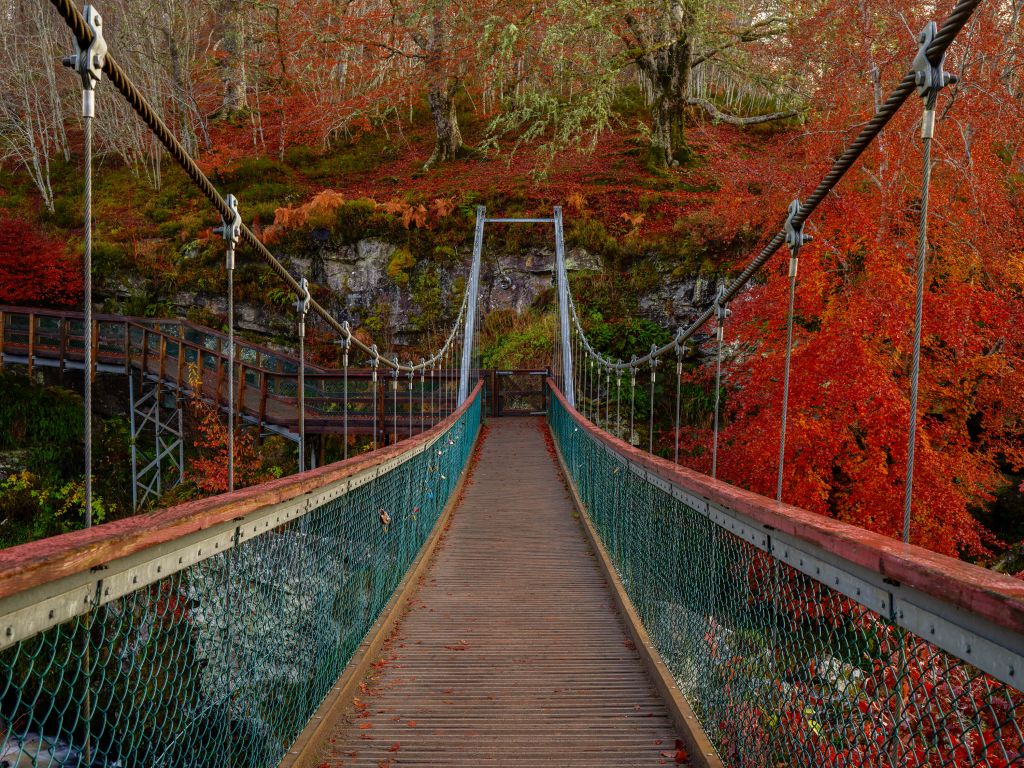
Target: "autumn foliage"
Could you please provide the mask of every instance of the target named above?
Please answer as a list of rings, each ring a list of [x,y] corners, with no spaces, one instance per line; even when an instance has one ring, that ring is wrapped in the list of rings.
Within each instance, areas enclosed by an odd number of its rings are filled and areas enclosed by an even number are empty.
[[[200,373],[197,367],[192,366],[188,375],[191,388],[186,405],[190,422],[189,433],[192,437],[192,445],[195,450],[186,460],[186,479],[194,484],[204,494],[225,493],[228,489],[228,427],[216,406],[202,398]],[[267,481],[277,476],[266,464],[261,453],[256,434],[250,430],[236,428],[234,438],[234,484],[237,489]]]
[[[1007,27],[997,7],[981,10],[971,31],[971,57],[955,46],[946,67],[961,74],[961,83],[941,93],[933,172],[912,541],[947,554],[981,553],[993,540],[974,514],[1009,485],[1005,475],[1024,469],[1024,213],[1020,191],[1020,161],[1014,152],[1022,119],[1020,101],[1007,100],[1008,73]],[[900,535],[907,451],[915,260],[921,179],[920,102],[914,97],[807,224],[815,240],[801,251],[796,306],[784,497],[790,503],[892,536]],[[815,100],[831,110],[816,117],[815,131],[769,144],[768,155],[737,152],[721,160],[723,182],[715,236],[721,239],[760,231],[760,243],[777,230],[789,198],[805,195],[874,107],[874,89],[859,68],[841,66],[843,62],[876,63],[883,93],[900,79],[913,55],[913,44],[891,34],[908,17],[914,30],[925,23],[918,9],[897,3],[872,9],[859,25],[824,46],[810,24],[801,47],[831,72]],[[728,322],[719,477],[773,497],[776,476],[786,329],[788,259],[782,253],[766,270],[762,282],[733,302],[734,315]],[[710,470],[710,424],[702,423],[681,432],[687,460],[702,471]],[[713,387],[713,365],[698,370],[692,378]],[[713,356],[716,344],[710,339],[704,350]]]
[[[72,306],[81,301],[83,280],[79,261],[70,256],[64,244],[43,234],[23,219],[0,216],[0,304],[63,307]]]

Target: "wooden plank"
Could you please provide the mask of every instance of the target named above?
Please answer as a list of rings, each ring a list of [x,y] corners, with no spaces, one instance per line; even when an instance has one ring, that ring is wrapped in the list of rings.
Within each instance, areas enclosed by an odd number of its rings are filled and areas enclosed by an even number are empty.
[[[322,768],[319,759],[326,740],[335,726],[337,718],[342,717],[351,705],[359,690],[359,685],[378,656],[381,648],[391,634],[415,595],[422,574],[430,562],[449,523],[450,517],[462,497],[464,486],[471,474],[475,462],[473,457],[461,475],[445,508],[409,570],[371,628],[327,697],[279,764],[277,768]]]
[[[0,551],[0,599],[98,566],[111,561],[242,516],[267,506],[292,499],[380,464],[440,435],[470,406],[475,395],[454,414],[432,430],[395,445],[311,470],[299,476],[286,477],[256,486],[147,513],[5,549]]]
[[[99,340],[99,319],[92,319],[92,344],[91,367],[89,374],[91,381],[95,381],[98,364]]]
[[[27,361],[28,375],[31,379],[33,373],[34,359],[35,325],[35,314],[30,312],[28,316],[28,339]]]
[[[573,517],[573,506],[547,448],[537,417],[491,421],[462,503],[395,634],[385,646],[359,696],[361,704],[337,720],[317,767],[416,764],[444,766],[518,765],[541,766],[673,766],[677,731],[612,603],[612,597]]]
[[[4,311],[0,309],[0,371],[2,371],[4,366],[4,359],[3,361],[5,339],[6,335],[6,316]]]
[[[551,378],[547,380],[553,396],[577,419],[581,428],[625,458],[656,476],[724,508],[735,511],[755,522],[812,544],[837,557],[918,590],[930,596],[976,614],[1015,632],[1024,632],[1024,582],[1014,578],[830,518],[764,497],[659,458],[614,437],[594,425],[569,406]]]
[[[260,370],[260,401],[258,417],[258,424],[261,432],[266,419],[267,390],[268,392],[267,374],[264,370]]]

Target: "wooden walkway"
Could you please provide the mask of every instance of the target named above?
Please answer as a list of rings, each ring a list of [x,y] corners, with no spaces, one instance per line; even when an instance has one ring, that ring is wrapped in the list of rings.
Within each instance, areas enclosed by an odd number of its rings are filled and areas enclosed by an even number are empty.
[[[494,419],[462,502],[396,633],[387,643],[354,708],[331,736],[320,766],[634,766],[675,764],[676,734],[613,605],[611,594],[583,537],[554,457],[548,451],[540,418]]]

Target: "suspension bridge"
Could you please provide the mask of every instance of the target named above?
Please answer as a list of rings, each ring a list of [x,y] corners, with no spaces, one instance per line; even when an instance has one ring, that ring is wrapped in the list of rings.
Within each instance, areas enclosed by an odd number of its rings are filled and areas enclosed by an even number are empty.
[[[0,307],[0,364],[84,372],[86,510],[91,509],[91,387],[95,371],[126,375],[133,389],[199,396],[224,413],[228,427],[229,493],[97,526],[38,541],[0,551],[0,766],[224,767],[433,765],[1024,766],[1024,583],[912,545],[914,412],[909,425],[904,540],[895,540],[787,505],[782,496],[790,367],[787,353],[775,499],[740,489],[692,470],[653,454],[653,421],[645,450],[636,437],[635,395],[660,379],[678,382],[684,344],[711,327],[721,355],[729,304],[784,246],[790,255],[789,340],[804,223],[912,94],[922,97],[924,158],[911,402],[916,402],[927,232],[930,149],[945,54],[979,2],[960,0],[942,26],[928,25],[909,72],[811,193],[791,205],[783,227],[687,329],[627,362],[606,358],[585,334],[566,274],[561,209],[542,219],[500,219],[479,208],[465,293],[450,332],[436,352],[415,362],[362,343],[242,224],[237,199],[221,196],[137,90],[107,47],[97,9],[52,0],[74,37],[76,53],[66,61],[82,77],[85,136],[85,307],[81,315]],[[226,253],[229,328],[225,334],[181,321],[93,315],[90,279],[92,122],[98,90],[109,80],[217,210]],[[529,372],[527,415],[502,419],[494,394],[502,378],[479,367],[477,299],[486,226],[551,226],[558,314],[549,370]],[[265,262],[296,295],[297,356],[286,355],[235,339],[232,278],[238,246]],[[233,489],[233,435],[244,423],[284,434],[300,444],[297,474],[253,487]],[[306,364],[304,339],[310,312],[338,335],[338,369]],[[307,462],[307,434],[345,434],[345,454],[337,462]],[[348,432],[369,436],[369,450],[348,455]],[[155,449],[180,452],[181,423]],[[719,453],[717,383],[713,456]]]

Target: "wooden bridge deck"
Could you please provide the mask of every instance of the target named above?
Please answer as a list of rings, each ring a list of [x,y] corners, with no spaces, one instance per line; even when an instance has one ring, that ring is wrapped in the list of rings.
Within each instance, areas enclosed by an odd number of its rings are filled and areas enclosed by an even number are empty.
[[[574,509],[555,461],[547,450],[540,418],[494,419],[463,500],[396,633],[386,645],[353,710],[335,727],[320,766],[634,766],[675,764],[676,733],[613,604],[611,594],[573,516]]]

